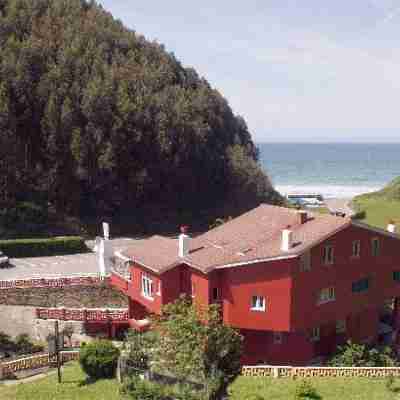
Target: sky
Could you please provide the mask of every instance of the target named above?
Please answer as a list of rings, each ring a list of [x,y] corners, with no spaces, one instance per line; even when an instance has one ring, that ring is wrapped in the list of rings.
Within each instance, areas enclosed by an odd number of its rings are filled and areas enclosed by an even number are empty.
[[[199,1],[181,0],[98,0],[100,4],[128,27],[150,39],[163,43],[168,51],[174,53],[184,66],[193,67],[224,95],[235,112],[245,118],[254,139],[259,142],[277,141],[318,142],[400,142],[400,0],[203,0]]]

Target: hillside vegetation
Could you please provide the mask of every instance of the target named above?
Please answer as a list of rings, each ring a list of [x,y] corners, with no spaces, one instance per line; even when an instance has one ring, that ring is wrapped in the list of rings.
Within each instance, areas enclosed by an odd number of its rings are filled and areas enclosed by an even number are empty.
[[[173,54],[166,52],[163,45],[148,41],[141,35],[125,27],[93,1],[79,0],[0,0],[0,210],[11,210],[12,217],[21,202],[34,211],[39,207],[41,216],[47,216],[48,210],[73,216],[104,216],[133,215],[150,218],[156,211],[168,215],[168,211],[182,210],[189,212],[227,207],[237,213],[250,208],[262,201],[279,202],[280,198],[259,166],[258,153],[243,118],[234,115],[226,100],[191,68],[184,68]]]
[[[372,225],[383,228],[386,228],[389,221],[393,220],[398,223],[400,222],[400,176],[391,182],[381,190],[375,192],[369,193],[355,197],[352,203],[353,207],[363,215],[364,221]]]

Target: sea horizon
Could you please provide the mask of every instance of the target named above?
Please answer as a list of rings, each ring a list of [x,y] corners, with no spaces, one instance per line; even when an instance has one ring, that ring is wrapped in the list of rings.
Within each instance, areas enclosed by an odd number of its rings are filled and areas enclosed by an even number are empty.
[[[400,143],[390,143],[384,142],[378,143],[366,142],[362,143],[340,142],[309,143],[303,142],[294,143],[276,142],[256,142],[260,152],[260,162],[270,178],[275,188],[282,194],[316,193],[321,194],[326,198],[351,198],[360,194],[372,192],[381,189],[400,174],[400,161],[398,157],[400,150]]]

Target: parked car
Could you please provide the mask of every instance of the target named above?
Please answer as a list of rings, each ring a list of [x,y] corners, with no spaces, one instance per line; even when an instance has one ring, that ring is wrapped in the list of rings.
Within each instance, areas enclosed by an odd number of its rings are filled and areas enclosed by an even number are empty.
[[[9,258],[0,251],[0,268],[4,268],[9,266]]]

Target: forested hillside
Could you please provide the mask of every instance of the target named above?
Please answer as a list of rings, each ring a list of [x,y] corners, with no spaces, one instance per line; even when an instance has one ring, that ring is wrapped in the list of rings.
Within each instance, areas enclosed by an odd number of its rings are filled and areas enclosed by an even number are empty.
[[[29,202],[41,207],[52,207],[59,212],[76,216],[133,215],[141,210],[162,205],[163,209],[200,210],[225,206],[238,212],[252,207],[261,201],[276,202],[280,199],[258,164],[257,152],[244,120],[234,115],[226,100],[192,69],[184,68],[173,54],[167,53],[162,45],[148,41],[136,32],[129,30],[94,2],[82,0],[0,0],[0,207],[4,213],[20,202]]]

